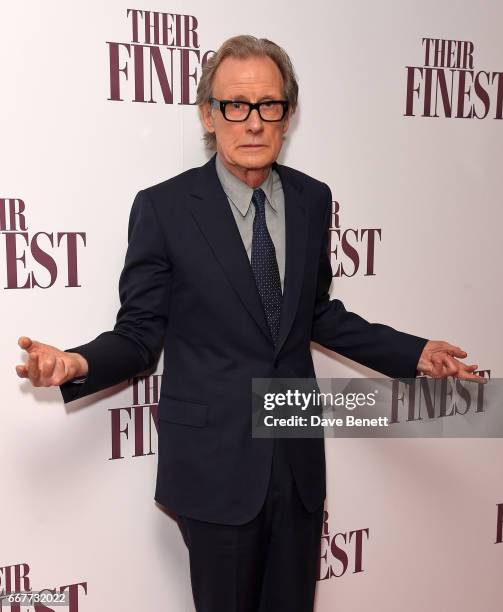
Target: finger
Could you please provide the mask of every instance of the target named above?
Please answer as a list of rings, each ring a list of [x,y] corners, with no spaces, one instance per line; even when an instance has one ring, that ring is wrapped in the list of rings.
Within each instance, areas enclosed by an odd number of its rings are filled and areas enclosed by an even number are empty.
[[[459,368],[458,364],[463,365],[445,352],[441,352],[431,356],[431,360],[432,366],[430,375],[435,378],[447,378],[445,377],[456,375]]]
[[[464,371],[468,371],[472,372],[476,370],[478,368],[478,364],[466,364],[454,358],[450,359],[456,364],[457,368]]]
[[[16,368],[17,375],[21,378],[27,378],[28,376],[28,372],[26,367],[23,363],[22,365],[17,365]]]
[[[34,353],[30,353],[28,357],[27,366],[28,374],[28,378],[29,376],[31,382],[34,383],[38,382],[40,376],[39,369],[38,358],[38,354]]]
[[[469,380],[484,384],[488,381],[483,376],[475,373],[478,368],[478,364],[465,364],[458,361],[459,368],[458,372],[455,377],[465,380]]]
[[[22,348],[28,352],[30,352],[40,347],[40,343],[37,341],[33,340],[30,338],[25,336],[21,336],[18,340],[18,345]]]
[[[462,349],[458,346],[452,345],[446,342],[444,347],[447,353],[454,357],[463,358],[467,357],[467,352]]]
[[[468,355],[468,353],[467,352],[462,350],[463,349],[457,349],[450,351],[450,353],[451,356],[463,359],[467,357]]]
[[[25,336],[21,336],[18,340],[18,346],[24,350],[28,350],[32,342],[30,338]]]
[[[457,374],[463,367],[464,369],[464,365],[456,359],[447,354],[444,354],[442,362],[443,360],[444,372],[445,376],[453,376]]]
[[[48,379],[53,375],[54,369],[56,365],[56,359],[53,355],[49,355],[40,361],[39,370],[41,375],[43,379]]]
[[[474,364],[472,365],[468,365],[461,363],[459,368],[460,372],[471,374],[476,370],[478,366]]]
[[[481,375],[471,373],[467,371],[461,371],[458,376],[460,379],[473,381],[478,383],[485,384],[489,381],[485,378]]]

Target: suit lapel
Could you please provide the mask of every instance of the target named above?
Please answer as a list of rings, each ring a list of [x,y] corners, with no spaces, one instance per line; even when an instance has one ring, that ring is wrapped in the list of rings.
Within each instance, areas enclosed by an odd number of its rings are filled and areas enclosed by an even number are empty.
[[[201,167],[192,191],[191,212],[231,285],[267,339],[272,342],[261,300],[255,282],[252,269],[238,229],[227,199],[216,173],[215,164],[215,155],[206,164]],[[303,279],[307,233],[307,218],[305,202],[302,196],[302,185],[295,180],[288,168],[273,164],[281,179],[285,200],[285,273],[283,299],[279,334],[275,354],[278,354],[290,331],[296,312]]]
[[[296,181],[288,168],[274,163],[274,168],[280,176],[284,193],[285,203],[285,273],[283,299],[279,334],[276,346],[275,355],[279,353],[290,331],[296,312],[303,282],[307,234],[308,219],[305,200],[302,195],[302,185]]]
[[[266,319],[249,260],[226,196],[218,179],[215,167],[215,155],[200,169],[192,193],[191,212],[231,285],[261,330],[270,341],[271,338]]]

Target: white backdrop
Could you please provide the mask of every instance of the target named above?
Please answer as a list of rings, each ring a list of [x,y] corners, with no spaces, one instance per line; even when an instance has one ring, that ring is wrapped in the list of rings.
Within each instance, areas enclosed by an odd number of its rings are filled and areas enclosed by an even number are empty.
[[[175,522],[153,503],[156,437],[153,430],[149,455],[149,408],[133,408],[133,389],[124,385],[65,407],[58,390],[34,389],[17,378],[13,367],[21,358],[16,339],[23,334],[64,348],[85,342],[113,325],[118,304],[117,283],[126,248],[128,214],[136,191],[206,161],[196,107],[181,104],[180,50],[173,52],[173,104],[165,104],[158,84],[152,89],[156,103],[135,102],[134,66],[125,46],[117,47],[122,68],[128,60],[128,78],[119,73],[122,101],[110,100],[110,43],[132,44],[131,7],[122,0],[41,3],[35,0],[3,3],[0,22],[0,241],[0,314],[2,318],[0,459],[3,495],[0,513],[0,594],[10,590],[72,587],[71,611],[149,610],[192,611],[187,552]],[[492,377],[503,376],[503,361],[500,352],[503,292],[495,274],[501,261],[502,121],[497,119],[498,76],[487,87],[490,108],[486,118],[422,117],[421,97],[413,93],[415,116],[406,116],[407,66],[424,67],[423,37],[473,42],[474,71],[503,72],[502,5],[496,2],[403,1],[355,2],[257,2],[233,8],[229,3],[196,1],[134,5],[137,10],[196,16],[200,56],[230,36],[243,32],[271,38],[289,51],[300,79],[300,105],[280,161],[328,183],[339,205],[340,229],[378,228],[372,275],[366,275],[366,242],[357,245],[361,266],[354,276],[334,277],[333,294],[362,316],[414,333],[459,344]],[[328,511],[316,611],[500,611],[503,544],[495,545],[498,504],[503,503],[501,472],[503,449],[500,440],[327,440]],[[315,350],[317,373],[324,377],[368,375],[372,373],[335,355]],[[339,244],[334,269],[341,263],[349,275],[354,266]],[[465,99],[465,113],[474,101],[480,115],[483,104],[473,87]],[[191,72],[198,70],[196,54],[188,51]],[[141,383],[138,404],[155,403],[155,397],[144,399]],[[140,422],[144,424],[142,451],[137,444]],[[190,97],[194,99],[195,79],[188,78]]]

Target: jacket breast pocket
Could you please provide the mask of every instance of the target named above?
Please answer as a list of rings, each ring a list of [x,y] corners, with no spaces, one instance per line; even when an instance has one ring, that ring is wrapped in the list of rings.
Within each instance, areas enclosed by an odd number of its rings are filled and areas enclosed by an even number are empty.
[[[180,399],[161,394],[158,409],[158,414],[159,420],[184,425],[199,427],[203,427],[207,425],[209,405]]]

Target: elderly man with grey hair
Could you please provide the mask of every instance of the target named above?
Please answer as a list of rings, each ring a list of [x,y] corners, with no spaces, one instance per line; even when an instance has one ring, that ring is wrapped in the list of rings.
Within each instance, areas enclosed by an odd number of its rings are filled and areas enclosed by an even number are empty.
[[[65,403],[92,393],[152,368],[164,347],[164,369],[158,413],[158,469],[155,499],[175,514],[189,552],[193,594],[197,612],[308,612],[313,609],[325,493],[324,439],[261,439],[251,437],[251,378],[305,378],[315,376],[309,344],[311,340],[391,377],[414,377],[418,370],[436,377],[455,376],[476,380],[475,365],[463,365],[464,350],[442,341],[429,341],[363,319],[329,296],[332,273],[327,252],[328,228],[332,199],[328,185],[276,162],[297,103],[298,85],[287,53],[272,41],[241,35],[227,40],[206,64],[199,84],[197,99],[208,145],[217,151],[206,164],[137,193],[130,216],[128,249],[119,284],[121,304],[114,329],[83,345],[65,351],[22,336],[18,344],[28,352],[28,363],[17,366],[18,375],[36,386],[60,385]]]

